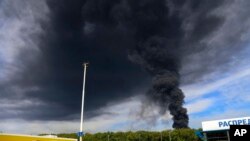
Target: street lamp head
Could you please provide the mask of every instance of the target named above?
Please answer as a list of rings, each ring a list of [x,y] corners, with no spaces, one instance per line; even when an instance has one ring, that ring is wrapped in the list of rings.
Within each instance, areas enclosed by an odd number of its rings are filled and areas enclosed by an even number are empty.
[[[81,65],[83,65],[84,68],[86,66],[87,67],[89,63],[90,62],[85,62]]]

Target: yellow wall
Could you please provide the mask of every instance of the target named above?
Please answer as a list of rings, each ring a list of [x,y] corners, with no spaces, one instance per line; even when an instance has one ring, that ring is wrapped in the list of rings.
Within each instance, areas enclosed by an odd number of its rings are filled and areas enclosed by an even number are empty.
[[[76,141],[76,139],[72,139],[58,138],[42,137],[37,136],[33,136],[17,135],[8,135],[0,134],[0,141]]]

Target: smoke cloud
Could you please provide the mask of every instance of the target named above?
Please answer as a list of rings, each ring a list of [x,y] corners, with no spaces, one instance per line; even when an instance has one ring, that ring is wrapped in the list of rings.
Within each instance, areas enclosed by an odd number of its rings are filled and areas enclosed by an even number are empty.
[[[233,20],[225,13],[229,9],[227,8],[238,2],[234,1],[223,1],[225,0],[212,1],[204,0],[206,1],[193,0],[189,1],[161,0],[156,1],[152,0],[141,0],[135,1],[131,0],[109,1],[104,1],[92,0],[86,2],[83,9],[83,13],[85,21],[85,28],[88,28],[86,34],[95,34],[105,29],[109,32],[120,34],[129,38],[130,43],[129,50],[129,59],[135,63],[143,67],[152,77],[152,86],[147,93],[148,100],[160,107],[160,114],[164,115],[168,110],[173,117],[173,128],[184,128],[188,127],[188,117],[186,108],[183,107],[184,101],[184,95],[180,88],[180,73],[187,74],[193,78],[197,77],[203,78],[196,72],[209,73],[211,68],[206,65],[216,66],[216,64],[227,64],[230,60],[234,52],[240,51],[235,44],[245,42],[236,37],[232,39],[231,35],[221,35],[222,31],[217,31],[228,28],[228,20]],[[189,63],[194,64],[196,60],[202,60],[205,66],[201,65],[196,68],[195,76],[187,73],[193,67],[188,67]],[[222,54],[223,59],[210,62],[206,59],[215,57]],[[189,83],[196,79],[188,80]],[[228,50],[224,51],[227,46]],[[188,64],[186,60],[190,61]],[[183,69],[183,63],[185,68]],[[188,70],[182,71],[188,68]],[[217,40],[222,38],[222,40]]]
[[[134,39],[133,46],[130,50],[129,57],[135,63],[139,64],[151,74],[153,78],[152,83],[152,87],[148,92],[148,98],[154,103],[161,107],[160,114],[164,114],[169,110],[174,119],[173,128],[184,128],[188,127],[188,119],[187,110],[183,108],[184,96],[182,92],[179,88],[179,82],[180,78],[179,73],[181,57],[181,43],[183,39],[183,35],[182,22],[180,18],[181,13],[170,9],[169,7],[170,3],[173,9],[175,5],[180,6],[184,4],[182,3],[173,4],[168,1],[162,0],[158,1],[149,0],[145,1],[117,1],[113,2],[87,1],[84,10],[84,17],[87,22],[95,25],[96,26],[113,26],[115,30],[129,34]]]
[[[5,113],[0,115],[0,119],[8,119],[14,117],[26,120],[39,120],[43,121],[54,120],[78,120],[80,116],[82,77],[82,70],[81,65],[83,60],[89,60],[91,64],[88,71],[86,90],[86,119],[103,114],[98,109],[114,101],[121,101],[129,97],[141,94],[146,89],[146,99],[143,103],[142,115],[150,115],[152,108],[159,109],[158,116],[172,114],[174,128],[187,128],[189,119],[186,110],[183,106],[185,97],[180,88],[184,85],[210,81],[218,75],[225,75],[229,68],[235,68],[249,61],[242,61],[244,57],[240,58],[238,54],[244,54],[249,43],[250,23],[249,12],[250,2],[246,0],[163,0],[78,0],[71,1],[65,0],[30,1],[22,2],[11,0],[2,0],[0,4],[0,15],[1,19],[0,30],[0,96],[4,99],[0,108]],[[9,103],[17,103],[15,107]],[[152,116],[156,120],[157,116]]]

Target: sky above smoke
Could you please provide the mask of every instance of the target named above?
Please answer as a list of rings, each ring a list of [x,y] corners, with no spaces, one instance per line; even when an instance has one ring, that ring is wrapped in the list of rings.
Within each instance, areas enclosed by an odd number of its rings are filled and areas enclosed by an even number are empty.
[[[145,108],[148,112],[143,112],[144,121],[140,121],[141,111],[144,107],[145,94],[151,88],[152,76],[157,68],[177,68],[180,78],[180,86],[185,96],[186,106],[190,115],[190,127],[199,127],[201,120],[231,116],[236,112],[240,115],[245,116],[250,112],[247,108],[250,99],[248,95],[250,91],[248,87],[250,72],[249,57],[250,53],[249,42],[250,19],[248,15],[250,3],[246,0],[211,1],[207,0],[177,1],[168,0],[156,2],[152,0],[144,0],[136,2],[126,0],[116,1],[109,1],[91,0],[87,1],[47,0],[28,0],[24,1],[16,0],[1,0],[0,6],[0,131],[33,133],[48,132],[73,132],[78,130],[79,124],[83,70],[81,63],[86,60],[90,62],[87,75],[85,110],[86,130],[93,131],[151,129],[156,130],[171,128],[171,116],[168,112],[159,115],[160,108],[155,104]],[[21,126],[36,127],[42,129],[36,131],[29,130],[21,131]],[[163,64],[170,59],[175,58],[174,64]],[[158,47],[153,48],[149,47],[157,41]],[[153,60],[158,60],[156,66]],[[212,117],[206,117],[207,113]],[[238,111],[239,107],[243,111]]]

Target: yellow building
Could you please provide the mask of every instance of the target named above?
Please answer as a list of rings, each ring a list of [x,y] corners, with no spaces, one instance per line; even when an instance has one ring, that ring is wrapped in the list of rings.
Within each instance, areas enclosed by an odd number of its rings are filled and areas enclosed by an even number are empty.
[[[12,134],[8,134],[0,133],[0,141],[77,141],[77,139],[62,138],[54,137],[38,136],[26,135]]]

